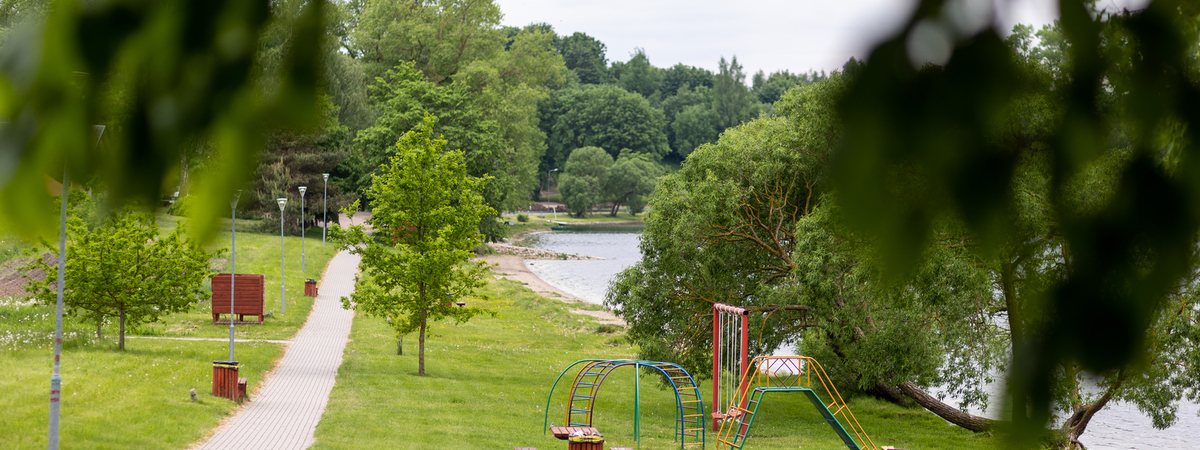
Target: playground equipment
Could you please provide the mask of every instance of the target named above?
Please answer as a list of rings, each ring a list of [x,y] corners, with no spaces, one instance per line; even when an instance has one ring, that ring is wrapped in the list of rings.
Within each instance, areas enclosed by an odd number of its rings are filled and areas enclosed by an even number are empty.
[[[718,303],[713,306],[713,429],[718,430],[717,449],[742,449],[748,436],[760,405],[767,393],[794,392],[805,395],[847,446],[851,450],[878,450],[853,415],[820,364],[810,357],[796,356],[761,356],[748,363],[749,331],[748,319],[751,309]],[[772,307],[760,309],[765,311],[803,307]],[[821,390],[814,388],[812,381],[815,376]],[[821,399],[820,392],[828,399],[828,403]]]
[[[767,393],[792,392],[804,394],[850,450],[879,450],[856,419],[824,370],[814,358],[800,356],[760,356],[753,359],[751,366],[754,370],[748,371],[741,381],[741,389],[736,392],[724,417],[717,438],[717,449],[743,449],[759,408]],[[822,400],[821,393],[829,401]]]
[[[592,417],[597,397],[602,383],[612,371],[620,367],[632,366],[635,370],[634,435],[640,446],[640,379],[637,375],[643,367],[656,370],[666,378],[675,393],[676,403],[676,424],[674,437],[683,449],[694,446],[704,447],[705,443],[704,405],[698,387],[690,374],[675,363],[641,360],[622,360],[586,359],[577,361],[563,370],[552,387],[548,396],[544,421],[544,435],[548,428],[550,403],[557,385],[572,368],[583,365],[572,381],[564,424],[569,427],[592,427]]]

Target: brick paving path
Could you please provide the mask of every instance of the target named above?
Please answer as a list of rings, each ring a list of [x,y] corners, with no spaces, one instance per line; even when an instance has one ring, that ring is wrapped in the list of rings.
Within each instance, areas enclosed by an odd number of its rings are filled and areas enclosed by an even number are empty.
[[[204,450],[250,449],[261,450],[305,449],[313,444],[315,429],[324,411],[340,365],[351,327],[353,312],[342,309],[340,298],[351,293],[360,257],[341,251],[330,261],[309,317],[286,351],[282,360],[272,373],[251,396],[251,401],[226,423],[206,442],[196,448]]]

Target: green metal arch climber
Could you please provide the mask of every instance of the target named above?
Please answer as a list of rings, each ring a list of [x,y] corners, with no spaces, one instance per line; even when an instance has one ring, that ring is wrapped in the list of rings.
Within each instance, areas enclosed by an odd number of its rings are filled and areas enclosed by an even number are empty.
[[[642,366],[655,369],[666,378],[675,393],[676,403],[676,419],[675,440],[684,448],[695,446],[703,447],[705,443],[705,415],[703,401],[699,394],[699,390],[693,378],[686,370],[674,363],[643,360],[584,359],[573,363],[563,370],[552,386],[547,399],[544,421],[544,435],[547,431],[550,405],[556,386],[573,367],[583,365],[574,378],[568,399],[565,426],[590,427],[596,398],[603,381],[615,368],[631,366],[635,369],[635,383],[634,430],[635,436],[640,446],[640,381],[638,375]]]

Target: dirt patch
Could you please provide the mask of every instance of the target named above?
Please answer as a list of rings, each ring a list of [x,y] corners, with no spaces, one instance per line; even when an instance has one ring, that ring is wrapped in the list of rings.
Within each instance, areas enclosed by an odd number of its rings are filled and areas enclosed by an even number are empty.
[[[546,260],[602,260],[602,258],[569,254],[534,248],[516,246],[500,243],[489,243],[488,246],[497,254],[518,256],[523,259]]]
[[[0,265],[0,297],[11,296],[24,296],[28,294],[25,290],[25,286],[28,284],[29,280],[23,277],[19,269],[30,261],[30,258],[15,258]],[[44,280],[46,276],[45,272],[41,270],[29,271],[28,275],[34,279],[39,280]],[[56,262],[54,254],[47,253],[43,256],[43,260],[48,264],[53,264]]]

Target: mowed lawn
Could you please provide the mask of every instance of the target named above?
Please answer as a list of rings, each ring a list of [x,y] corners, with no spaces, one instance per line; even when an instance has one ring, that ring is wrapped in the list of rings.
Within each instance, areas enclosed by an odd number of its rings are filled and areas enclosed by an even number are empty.
[[[492,282],[483,292],[492,300],[482,303],[499,313],[496,318],[480,317],[461,325],[437,324],[427,344],[426,377],[417,376],[416,336],[406,336],[404,356],[396,356],[396,337],[382,320],[358,315],[327,411],[316,431],[316,449],[500,449],[529,446],[545,449],[565,448],[566,443],[543,434],[543,421],[549,389],[564,368],[576,360],[591,358],[633,358],[637,352],[618,334],[606,334],[588,318],[568,313],[564,304],[535,295],[521,284],[505,280]],[[867,398],[851,400],[851,407],[876,444],[915,449],[976,449],[1003,447],[1001,440],[964,431],[922,410],[901,408]],[[798,395],[772,394],[763,404],[746,449],[846,449],[808,401]],[[605,381],[596,406],[594,425],[606,436],[607,446],[639,447],[633,432],[635,379],[633,368],[620,368]],[[675,413],[673,392],[660,388],[658,375],[647,372],[641,377],[641,449],[680,448],[673,440]],[[550,404],[549,421],[562,425],[573,370],[560,383]],[[715,448],[715,433],[708,433],[708,448]],[[708,380],[698,381],[702,392],[710,391]]]
[[[62,449],[185,449],[200,441],[237,408],[235,403],[211,396],[212,361],[228,359],[228,341],[188,341],[146,338],[127,338],[125,351],[116,350],[117,324],[105,325],[103,340],[95,340],[95,327],[69,319],[64,322],[63,385],[61,440]],[[54,315],[53,306],[33,304],[23,298],[0,298],[0,357],[6,372],[0,381],[0,449],[45,449],[47,443],[49,380],[52,372]],[[300,272],[300,237],[285,238],[288,314],[280,314],[279,299],[280,236],[239,231],[237,235],[237,273],[264,273],[266,310],[274,313],[261,325],[237,325],[237,339],[290,339],[305,322],[314,299],[303,296],[303,278],[320,279],[329,259],[338,251],[333,241],[322,246],[319,229],[305,241],[307,272]],[[162,317],[161,322],[128,331],[130,336],[228,338],[228,325],[212,325],[210,302],[204,299],[187,312]],[[283,344],[238,341],[234,355],[241,364],[240,376],[248,378],[251,398],[265,374],[283,354]],[[177,225],[178,217],[158,216],[164,234]],[[211,243],[210,248],[229,248],[228,232]],[[195,388],[199,399],[192,402],[188,390]],[[227,260],[215,264],[227,271]]]

